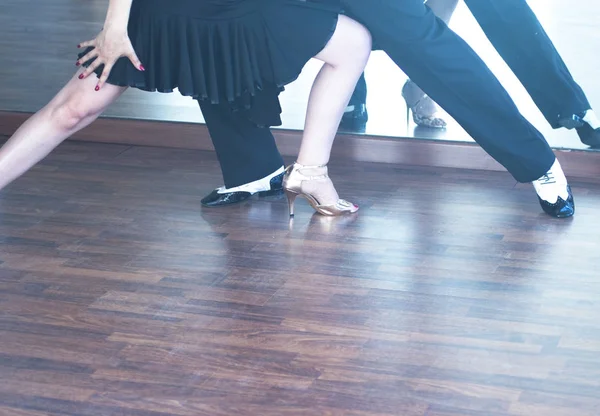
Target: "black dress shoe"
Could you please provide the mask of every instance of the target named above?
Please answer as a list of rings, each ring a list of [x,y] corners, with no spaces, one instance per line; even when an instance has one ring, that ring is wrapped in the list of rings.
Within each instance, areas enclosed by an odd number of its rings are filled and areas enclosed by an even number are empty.
[[[568,197],[566,201],[559,197],[556,203],[552,204],[542,199],[538,196],[539,202],[544,212],[549,215],[553,217],[560,218],[565,218],[573,216],[575,212],[575,208],[573,195],[570,187],[568,184],[567,188],[568,192]]]
[[[254,195],[254,193],[241,191],[219,193],[217,188],[201,200],[201,204],[206,207],[214,207],[230,205],[242,202],[248,199]],[[274,196],[283,194],[283,189],[282,185],[284,173],[281,174],[274,177],[270,180],[270,190],[262,191],[256,193],[260,197]]]
[[[596,149],[600,149],[600,128],[594,130],[589,124],[585,123],[582,127],[577,128],[576,130],[581,141],[583,143],[592,148]]]
[[[366,124],[368,120],[368,114],[365,103],[354,105],[353,111],[345,112],[339,125],[339,131],[351,132],[364,133],[366,129]]]
[[[558,124],[563,127],[569,130],[578,128],[582,127],[586,124],[583,120],[583,116],[578,114],[573,114],[569,116],[560,116],[558,120]]]
[[[575,114],[570,117],[564,117],[559,119],[559,125],[565,128],[570,129],[576,129],[579,137],[582,143],[592,148],[596,149],[600,149],[600,128],[594,130],[587,122],[583,121],[583,116]]]

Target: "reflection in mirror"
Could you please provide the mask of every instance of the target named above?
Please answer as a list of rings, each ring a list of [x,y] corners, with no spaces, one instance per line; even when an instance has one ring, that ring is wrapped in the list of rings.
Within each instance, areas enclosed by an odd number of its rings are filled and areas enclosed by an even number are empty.
[[[582,88],[591,104],[600,103],[600,88],[596,80],[596,68],[600,60],[594,52],[597,41],[597,33],[594,29],[600,15],[600,3],[577,0],[573,2],[565,2],[558,0],[529,0],[528,3],[535,13],[567,65],[573,77]],[[364,130],[367,134],[391,136],[405,136],[421,138],[433,138],[457,141],[472,141],[463,129],[450,117],[442,111],[438,114],[448,122],[447,128],[442,131],[426,128],[417,127],[411,118],[407,125],[406,105],[400,94],[406,78],[382,52],[374,52],[366,70],[368,91],[366,103],[369,119]],[[460,1],[449,26],[468,42],[487,64],[507,90],[525,117],[529,120],[542,132],[554,148],[587,149],[575,132],[564,129],[552,129],[525,89],[511,70],[496,51],[463,1]],[[514,7],[522,2],[510,0],[502,4]],[[540,68],[531,68],[533,72]],[[581,39],[589,39],[583,43]],[[549,85],[550,88],[559,86]]]
[[[106,6],[105,0],[89,0],[83,3],[70,0],[54,0],[50,2],[37,2],[32,10],[28,2],[13,1],[3,4],[3,12],[0,18],[0,38],[9,40],[0,45],[3,64],[0,68],[3,92],[0,96],[0,110],[34,112],[47,102],[75,70],[73,64],[77,51],[74,47],[78,41],[92,37],[101,28]],[[529,0],[528,4],[534,11],[566,63],[574,78],[584,90],[590,103],[600,105],[600,87],[596,81],[600,58],[595,50],[598,40],[596,21],[600,21],[600,3],[583,0]],[[447,122],[445,130],[417,127],[412,117],[407,121],[406,104],[401,94],[407,78],[382,51],[374,51],[365,72],[367,91],[365,106],[368,112],[368,123],[356,126],[342,126],[342,131],[380,136],[425,138],[468,142],[472,140],[452,118],[441,109],[437,115]],[[464,3],[460,1],[450,22],[450,27],[466,40],[484,60],[510,94],[521,111],[545,136],[554,148],[586,149],[575,132],[564,129],[552,129],[517,78],[494,49]],[[195,100],[176,94],[148,93],[131,89],[103,116],[186,122],[204,122]],[[283,129],[302,129],[310,86],[320,67],[320,63],[313,60],[307,64],[300,78],[281,94]]]

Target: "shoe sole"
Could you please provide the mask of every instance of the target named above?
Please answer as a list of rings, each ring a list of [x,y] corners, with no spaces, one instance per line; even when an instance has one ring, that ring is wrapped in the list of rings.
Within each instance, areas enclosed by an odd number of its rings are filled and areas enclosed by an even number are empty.
[[[205,204],[201,202],[201,206],[208,208],[216,208],[235,205],[240,204],[247,201],[256,195],[260,198],[264,198],[283,195],[283,188],[273,190],[263,191],[258,192],[243,200],[229,203],[225,204],[211,205]]]
[[[283,195],[284,191],[283,188],[279,188],[277,189],[265,191],[261,191],[257,193],[258,197],[261,198],[272,196],[274,196]]]

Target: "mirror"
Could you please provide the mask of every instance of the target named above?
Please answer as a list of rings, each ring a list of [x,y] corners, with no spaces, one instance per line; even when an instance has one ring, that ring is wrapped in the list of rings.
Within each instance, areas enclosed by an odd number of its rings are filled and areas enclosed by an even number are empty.
[[[83,2],[72,0],[54,0],[42,2],[14,1],[4,2],[0,23],[1,52],[0,79],[3,85],[0,97],[0,110],[34,112],[44,105],[73,73],[77,50],[74,43],[90,37],[99,30],[105,13],[106,0],[90,0]],[[576,80],[584,90],[590,102],[600,110],[600,86],[596,80],[600,59],[595,49],[598,44],[597,23],[600,19],[600,6],[598,2],[582,0],[529,0],[529,4],[536,13]],[[473,141],[461,127],[441,110],[439,114],[449,123],[445,130],[417,128],[412,120],[407,125],[406,106],[400,91],[407,78],[383,52],[376,51],[372,55],[365,72],[368,89],[366,105],[370,118],[364,129],[364,134],[376,136],[409,137],[417,139],[434,139],[467,142]],[[587,149],[574,132],[564,129],[552,130],[520,83],[493,48],[464,3],[460,2],[449,25],[474,48],[500,80],[527,119],[542,132],[554,148],[569,149]],[[203,119],[196,102],[177,93],[171,94],[149,93],[131,89],[103,116],[126,118],[202,123]],[[320,66],[317,61],[311,61],[306,66],[300,78],[288,87],[281,96],[283,129],[301,129],[310,86]]]

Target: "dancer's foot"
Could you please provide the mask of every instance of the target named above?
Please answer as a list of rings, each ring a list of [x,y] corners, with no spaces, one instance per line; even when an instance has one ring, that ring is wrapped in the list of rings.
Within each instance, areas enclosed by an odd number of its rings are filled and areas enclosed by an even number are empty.
[[[264,178],[233,188],[229,188],[221,187],[214,190],[208,195],[201,200],[201,204],[206,207],[216,207],[230,205],[242,202],[256,194],[260,197],[279,195],[283,193],[282,185],[284,173],[284,168],[282,167]]]
[[[437,106],[433,100],[427,95],[413,82],[409,79],[404,85],[402,91],[402,95],[406,103],[407,109],[407,126],[409,121],[410,112],[412,112],[413,121],[419,126],[422,127],[437,129],[441,129],[445,128],[447,124],[445,120],[437,116],[436,115],[438,111]]]
[[[328,174],[327,166],[306,166],[295,163],[286,169],[283,186],[288,198],[290,212],[290,216],[294,216],[294,203],[297,196],[301,196],[307,199],[311,206],[320,214],[328,216],[336,216],[358,212],[359,207],[349,202],[339,198],[338,194]]]
[[[368,114],[365,103],[357,104],[348,105],[345,110],[341,121],[339,126],[339,130],[349,132],[364,133],[366,129],[366,124],[368,120]]]
[[[582,143],[583,143],[592,148],[600,148],[600,121],[593,111],[591,109],[581,114],[575,114],[570,117],[563,117],[559,119],[559,124],[563,127],[570,129],[575,128]]]
[[[539,202],[544,212],[551,216],[558,218],[564,218],[573,216],[575,211],[574,199],[569,185],[558,160],[555,161],[550,170],[539,179],[532,182],[537,194]]]

